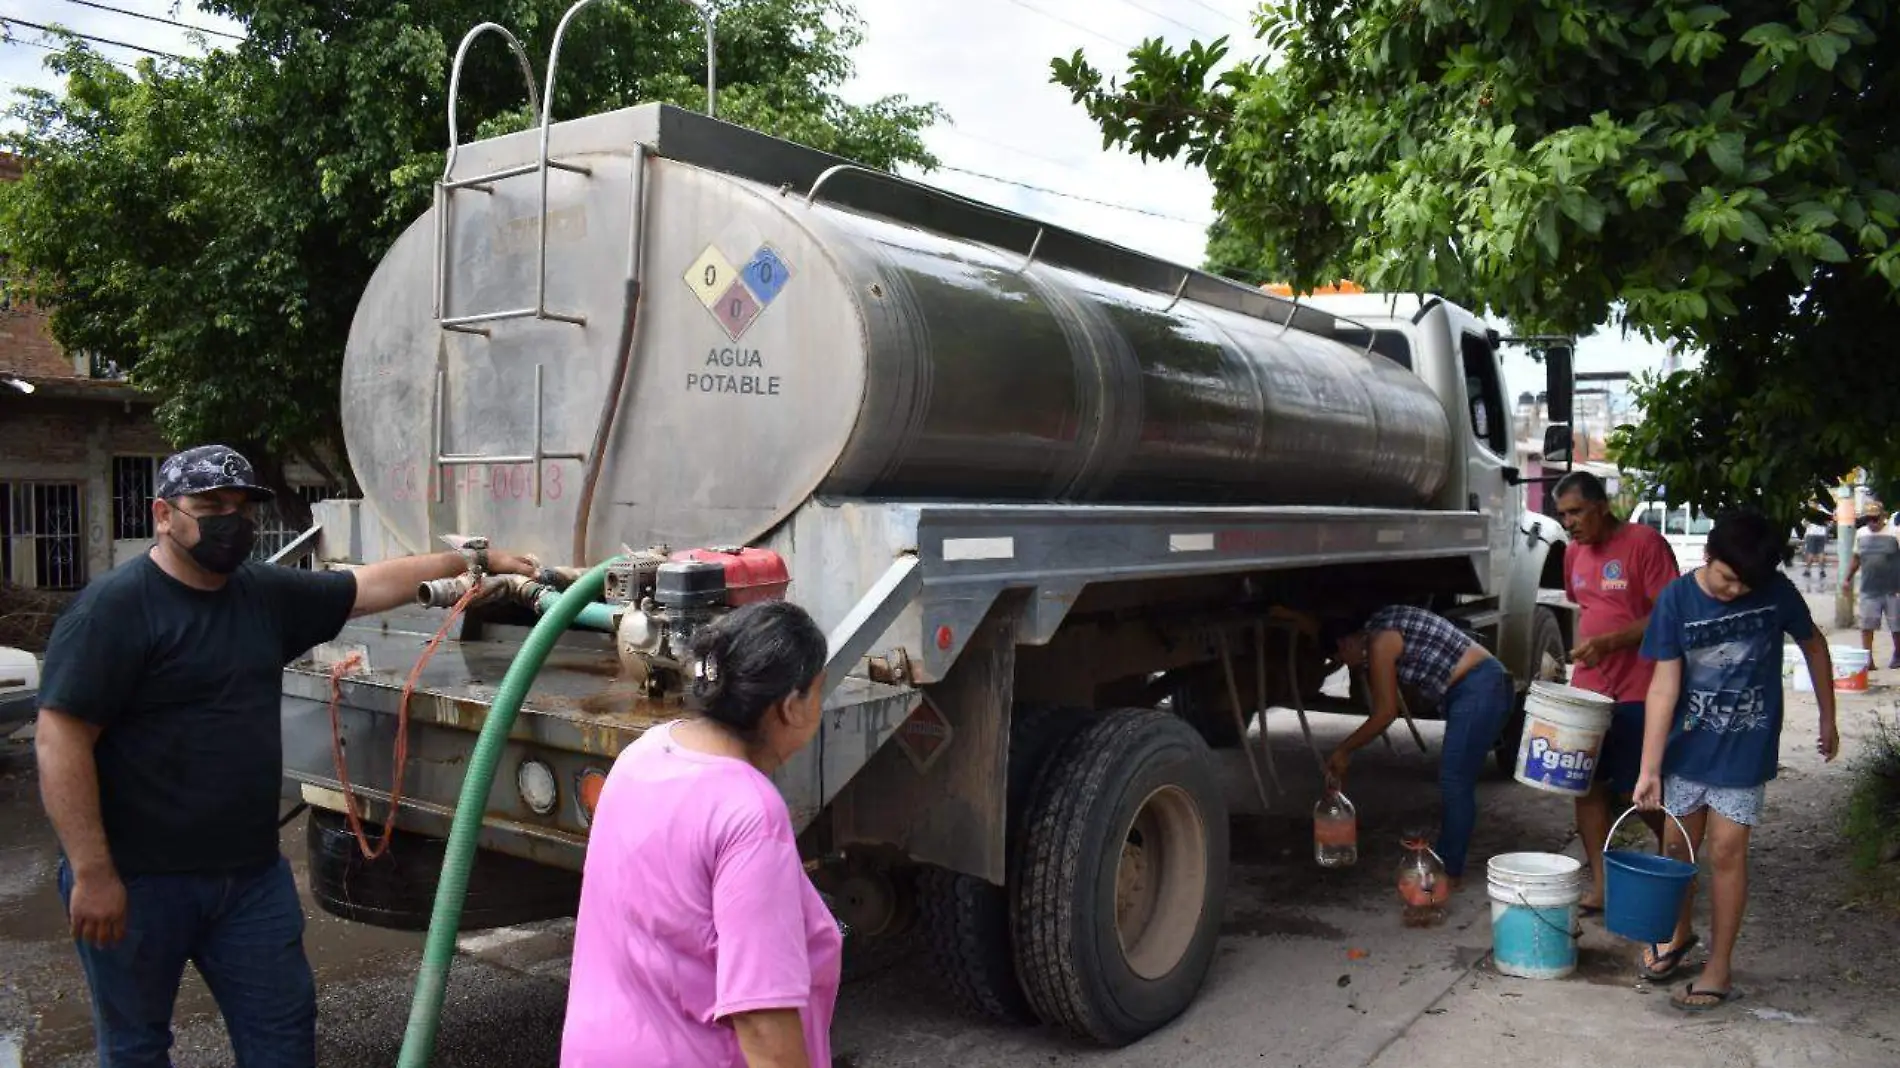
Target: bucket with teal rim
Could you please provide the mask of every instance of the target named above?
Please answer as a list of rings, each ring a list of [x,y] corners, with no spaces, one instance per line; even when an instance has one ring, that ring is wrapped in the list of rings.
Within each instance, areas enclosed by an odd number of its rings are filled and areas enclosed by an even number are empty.
[[[1487,889],[1492,905],[1493,961],[1499,973],[1531,979],[1561,979],[1575,972],[1581,933],[1576,912],[1583,892],[1584,870],[1580,860],[1558,854],[1523,852],[1494,856],[1487,864]]]

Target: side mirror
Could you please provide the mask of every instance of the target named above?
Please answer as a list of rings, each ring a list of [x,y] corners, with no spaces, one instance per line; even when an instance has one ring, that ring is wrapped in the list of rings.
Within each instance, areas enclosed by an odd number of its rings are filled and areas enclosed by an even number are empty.
[[[1570,459],[1573,443],[1571,426],[1566,423],[1548,425],[1544,432],[1543,457],[1545,462],[1566,462]]]
[[[1545,350],[1544,359],[1547,377],[1547,411],[1549,421],[1554,424],[1568,424],[1573,420],[1574,376],[1574,350],[1568,343],[1555,345]]]

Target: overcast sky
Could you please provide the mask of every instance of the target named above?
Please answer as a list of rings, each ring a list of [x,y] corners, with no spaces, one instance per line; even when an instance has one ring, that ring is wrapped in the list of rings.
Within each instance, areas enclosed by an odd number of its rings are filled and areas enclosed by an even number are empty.
[[[1211,186],[1202,173],[1174,163],[1147,163],[1101,147],[1100,134],[1062,89],[1049,81],[1049,59],[1081,49],[1096,66],[1116,75],[1124,69],[1126,52],[1144,38],[1158,36],[1175,44],[1229,34],[1236,59],[1259,54],[1248,22],[1255,0],[854,0],[864,23],[865,42],[856,54],[857,76],[845,89],[846,98],[862,101],[893,93],[943,105],[950,118],[926,137],[944,167],[926,179],[942,187],[1181,263],[1200,263],[1206,226],[1213,218]],[[185,29],[68,0],[0,0],[0,18],[66,26],[74,31],[167,52],[190,52],[194,47]],[[1578,353],[1581,370],[1638,370],[1658,365],[1662,349],[1609,329],[1583,342]],[[0,89],[57,86],[41,64],[48,52],[30,45],[43,35],[16,22],[0,52]],[[176,9],[169,0],[98,0],[99,4],[224,32],[240,32],[240,26],[201,13],[188,1]],[[1513,393],[1540,388],[1541,370],[1522,357],[1506,357],[1505,370]],[[141,55],[133,49],[99,45],[106,55],[129,62]]]

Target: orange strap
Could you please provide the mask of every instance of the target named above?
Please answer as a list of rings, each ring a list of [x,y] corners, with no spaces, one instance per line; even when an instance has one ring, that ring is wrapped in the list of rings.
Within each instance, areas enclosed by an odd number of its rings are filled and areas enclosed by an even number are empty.
[[[332,731],[333,761],[344,798],[347,819],[365,859],[374,861],[386,852],[393,838],[395,817],[402,798],[403,779],[408,755],[408,734],[410,701],[421,674],[449,630],[483,589],[479,582],[471,586],[449,611],[442,625],[419,656],[407,679],[399,701],[397,732],[393,750],[393,765],[389,808],[379,840],[373,847],[368,839],[348,775],[340,722],[341,681],[343,676],[363,664],[362,653],[353,652],[331,668],[331,697],[329,708]]]

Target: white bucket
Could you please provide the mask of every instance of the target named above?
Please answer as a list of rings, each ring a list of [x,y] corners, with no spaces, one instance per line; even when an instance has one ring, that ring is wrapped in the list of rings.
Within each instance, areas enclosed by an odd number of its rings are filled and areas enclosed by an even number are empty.
[[[1833,674],[1833,688],[1838,691],[1865,691],[1868,687],[1868,671],[1871,666],[1871,657],[1865,648],[1854,646],[1831,646],[1829,648]],[[1805,656],[1798,646],[1784,646],[1783,665],[1784,684],[1799,692],[1814,693],[1814,685],[1806,666]]]
[[[1564,855],[1543,853],[1510,853],[1491,858],[1487,866],[1487,890],[1492,903],[1493,961],[1500,973],[1532,979],[1561,979],[1573,973],[1576,967],[1578,929],[1576,911],[1583,892],[1584,870],[1580,861]]]
[[[1600,746],[1612,722],[1613,699],[1600,694],[1553,682],[1533,681],[1525,702],[1526,716],[1524,730],[1514,765],[1514,778],[1529,787],[1574,797],[1588,793],[1594,778]]]

